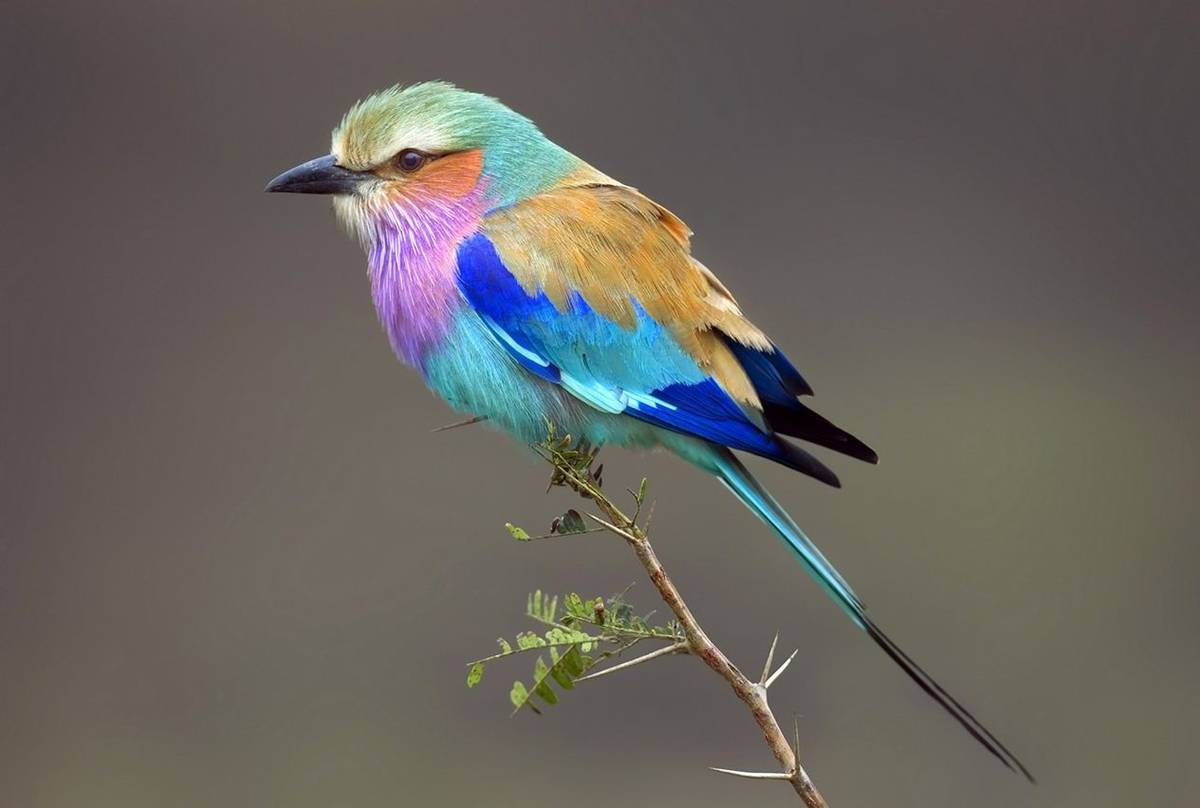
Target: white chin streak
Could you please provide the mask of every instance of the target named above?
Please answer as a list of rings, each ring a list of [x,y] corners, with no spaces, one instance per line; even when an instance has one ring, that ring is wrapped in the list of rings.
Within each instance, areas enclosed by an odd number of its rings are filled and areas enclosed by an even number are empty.
[[[361,193],[339,195],[333,196],[333,205],[336,217],[344,229],[359,242],[364,249],[368,248],[370,244],[372,231],[369,200]]]

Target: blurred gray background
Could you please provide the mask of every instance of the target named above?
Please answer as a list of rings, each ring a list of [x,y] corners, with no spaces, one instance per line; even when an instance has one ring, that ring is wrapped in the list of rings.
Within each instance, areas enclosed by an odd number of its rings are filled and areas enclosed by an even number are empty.
[[[326,200],[262,194],[274,173],[326,151],[329,131],[352,101],[390,83],[442,78],[501,97],[579,155],[671,208],[696,229],[695,249],[814,382],[817,408],[868,440],[884,458],[878,468],[836,460],[846,488],[836,492],[761,462],[754,466],[862,593],[877,619],[1028,763],[1043,782],[1034,789],[1004,770],[933,705],[823,597],[773,536],[714,485],[663,457],[608,453],[610,486],[650,476],[658,550],[709,631],[748,670],[760,665],[772,632],[806,649],[772,694],[782,720],[799,716],[805,762],[833,806],[1183,806],[1197,792],[1200,467],[1197,170],[1200,15],[1194,3],[787,3],[276,3],[10,3],[2,30],[4,174],[0,318],[0,805],[27,808],[87,806],[794,805],[786,786],[723,779],[703,767],[771,768],[758,731],[723,683],[692,661],[677,657],[580,688],[548,715],[508,717],[507,689],[528,662],[492,667],[479,690],[464,689],[465,663],[520,627],[525,591],[540,586],[609,594],[636,580],[635,603],[656,605],[630,553],[607,538],[519,545],[504,534],[506,519],[539,529],[570,500],[543,494],[546,469],[488,428],[429,434],[454,419],[390,353],[370,307],[362,254],[337,228]]]

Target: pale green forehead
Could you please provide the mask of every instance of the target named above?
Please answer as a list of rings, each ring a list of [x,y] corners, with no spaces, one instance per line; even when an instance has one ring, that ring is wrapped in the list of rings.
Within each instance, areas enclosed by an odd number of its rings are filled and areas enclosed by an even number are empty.
[[[560,178],[587,165],[543,136],[534,123],[490,96],[462,90],[444,82],[429,82],[403,88],[396,86],[372,95],[351,108],[333,133],[331,151],[342,167],[363,171],[386,162],[401,151],[410,148],[435,153],[480,149],[483,154],[483,173],[487,178],[490,198],[498,206],[506,205],[550,187]]]
[[[445,82],[427,82],[403,88],[396,86],[377,93],[357,103],[349,110],[333,133],[331,151],[343,166],[362,170],[382,163],[403,149],[412,148],[435,153],[483,147],[489,127],[495,125],[497,116],[516,115],[492,98],[461,90]]]

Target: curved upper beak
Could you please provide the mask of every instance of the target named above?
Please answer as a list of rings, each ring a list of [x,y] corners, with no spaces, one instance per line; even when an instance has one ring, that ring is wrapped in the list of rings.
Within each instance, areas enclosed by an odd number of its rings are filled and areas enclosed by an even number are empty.
[[[373,173],[353,171],[336,165],[333,155],[327,155],[306,162],[278,175],[265,188],[265,192],[305,193],[314,194],[352,194],[361,183],[375,177]]]

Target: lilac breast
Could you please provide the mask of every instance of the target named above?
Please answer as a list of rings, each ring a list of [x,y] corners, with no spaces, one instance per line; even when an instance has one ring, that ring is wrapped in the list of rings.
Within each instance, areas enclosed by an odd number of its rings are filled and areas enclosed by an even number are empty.
[[[455,250],[458,244],[478,229],[483,209],[477,192],[454,200],[427,198],[418,202],[399,196],[393,197],[371,214],[370,242],[368,260],[373,300],[380,320],[397,355],[410,365],[421,368],[423,357],[445,338],[453,313],[461,304],[456,282]]]

